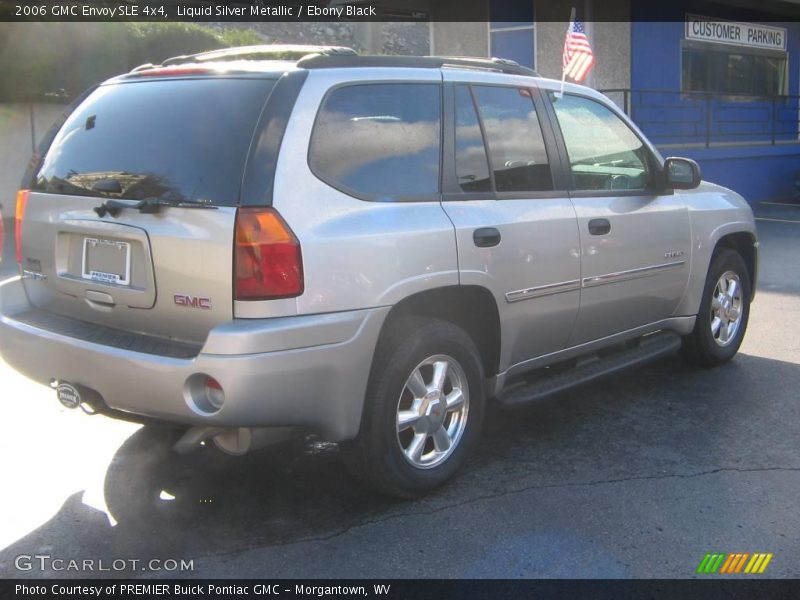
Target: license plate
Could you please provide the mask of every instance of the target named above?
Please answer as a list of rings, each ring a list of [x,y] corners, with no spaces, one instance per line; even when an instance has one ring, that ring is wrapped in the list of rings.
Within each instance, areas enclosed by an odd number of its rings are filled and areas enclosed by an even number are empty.
[[[122,241],[96,238],[84,238],[82,268],[82,278],[98,282],[120,285],[130,285],[130,243]]]

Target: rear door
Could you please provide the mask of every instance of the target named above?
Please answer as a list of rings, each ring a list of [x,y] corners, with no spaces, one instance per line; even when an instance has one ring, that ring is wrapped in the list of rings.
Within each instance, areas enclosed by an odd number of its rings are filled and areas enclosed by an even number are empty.
[[[445,105],[453,114],[445,133],[445,148],[455,150],[445,154],[453,164],[446,167],[445,173],[453,175],[452,180],[445,180],[444,209],[455,225],[461,284],[487,287],[494,295],[499,309],[502,329],[501,369],[563,348],[568,340],[579,306],[580,282],[579,241],[576,218],[562,179],[549,125],[537,95],[527,79],[445,70]]]
[[[189,341],[202,341],[211,327],[232,317],[232,239],[243,172],[255,127],[274,82],[270,79],[205,77],[149,78],[100,86],[66,119],[45,156],[26,204],[22,228],[22,266],[26,291],[32,303],[41,309],[114,328]],[[183,202],[183,208],[156,204]]]
[[[582,283],[581,307],[570,345],[575,345],[652,323],[673,316],[684,293],[688,282],[691,248],[691,235],[688,208],[681,195],[657,192],[657,159],[638,134],[610,107],[596,99],[568,93],[559,98],[550,93],[552,104],[569,161],[572,184],[571,196],[576,210],[581,241]]]

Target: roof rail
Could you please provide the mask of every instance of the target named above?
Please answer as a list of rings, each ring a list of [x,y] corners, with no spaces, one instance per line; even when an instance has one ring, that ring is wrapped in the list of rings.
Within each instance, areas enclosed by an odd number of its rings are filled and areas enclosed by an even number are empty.
[[[238,47],[226,48],[189,55],[182,55],[169,58],[162,62],[161,66],[176,64],[214,61],[237,60],[297,60],[309,55],[324,55],[328,56],[341,55],[357,55],[353,48],[338,46],[280,44],[266,44]]]
[[[481,70],[497,71],[509,74],[529,76],[538,76],[537,72],[532,69],[520,65],[513,60],[498,58],[429,56],[371,55],[359,55],[355,54],[330,54],[326,55],[314,54],[301,58],[297,63],[298,67],[309,69],[334,68],[341,67],[393,67],[426,68],[458,67]]]

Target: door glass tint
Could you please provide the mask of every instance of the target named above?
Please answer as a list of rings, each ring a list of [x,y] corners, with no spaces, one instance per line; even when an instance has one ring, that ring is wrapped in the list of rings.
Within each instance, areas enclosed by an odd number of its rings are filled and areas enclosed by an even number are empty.
[[[559,124],[568,151],[575,189],[580,190],[643,190],[648,186],[649,174],[647,165],[648,150],[632,130],[616,115],[609,109],[596,101],[574,95],[565,95],[560,98],[552,97]]]
[[[458,182],[462,190],[468,192],[486,192],[491,191],[491,183],[486,153],[483,138],[471,94],[467,86],[457,86],[455,93],[455,115],[456,171]]]
[[[473,86],[483,122],[496,186],[497,192],[524,191],[548,191],[553,189],[551,170],[541,129],[530,93],[527,89],[505,87]]]
[[[438,194],[440,154],[440,84],[358,84],[336,89],[329,94],[319,112],[312,136],[310,152],[310,165],[319,178],[347,193],[373,200],[390,201],[408,197]]]
[[[196,201],[224,205],[238,204],[244,164],[259,114],[274,84],[274,80],[210,78],[206,79],[150,81],[100,86],[69,117],[59,131],[46,155],[37,177],[36,188],[49,193],[97,196],[138,200],[150,198],[188,202]]]

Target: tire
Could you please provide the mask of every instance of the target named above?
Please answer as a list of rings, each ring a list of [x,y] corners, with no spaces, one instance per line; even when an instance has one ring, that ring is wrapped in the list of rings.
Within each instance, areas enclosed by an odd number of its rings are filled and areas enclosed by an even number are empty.
[[[456,473],[478,441],[485,409],[484,377],[481,359],[475,344],[463,330],[448,322],[430,319],[409,318],[397,323],[381,337],[373,362],[359,434],[354,440],[342,444],[342,453],[346,467],[354,477],[381,493],[398,498],[415,498],[441,485]],[[436,375],[445,385],[436,386]]]
[[[732,359],[737,352],[743,340],[748,322],[750,309],[751,285],[749,274],[743,259],[737,252],[726,248],[721,248],[714,251],[706,280],[700,308],[693,332],[683,338],[681,354],[689,363],[705,367],[718,366]],[[730,294],[730,284],[735,281],[732,297]],[[724,296],[729,298],[720,305],[720,298]],[[733,323],[732,328],[726,328],[726,323]],[[738,318],[728,321],[737,314]]]

